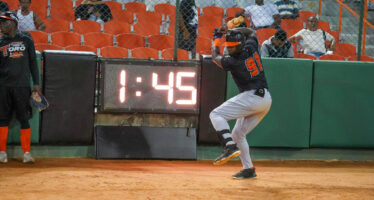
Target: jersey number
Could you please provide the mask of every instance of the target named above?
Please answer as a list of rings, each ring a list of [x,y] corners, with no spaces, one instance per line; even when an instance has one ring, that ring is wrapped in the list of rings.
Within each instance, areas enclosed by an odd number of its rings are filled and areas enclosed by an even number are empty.
[[[248,70],[251,74],[251,77],[254,77],[258,75],[263,69],[260,59],[259,55],[256,52],[253,56],[253,57],[248,58],[245,62],[246,66]]]

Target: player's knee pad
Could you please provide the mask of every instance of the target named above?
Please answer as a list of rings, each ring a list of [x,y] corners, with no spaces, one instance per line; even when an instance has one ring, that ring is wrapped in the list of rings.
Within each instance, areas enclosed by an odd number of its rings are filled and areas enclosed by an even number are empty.
[[[0,120],[0,127],[5,127],[9,125],[9,120]]]
[[[22,120],[20,121],[21,127],[21,129],[26,129],[30,128],[29,121],[27,120]]]

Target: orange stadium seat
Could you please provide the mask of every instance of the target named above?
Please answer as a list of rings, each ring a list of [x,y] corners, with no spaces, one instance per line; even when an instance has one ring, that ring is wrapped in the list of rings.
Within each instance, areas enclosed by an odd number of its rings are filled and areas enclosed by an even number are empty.
[[[285,30],[287,34],[287,38],[289,38],[301,30],[302,29],[287,29],[289,30]]]
[[[56,45],[45,43],[36,43],[35,45],[35,49],[39,51],[40,52],[44,51],[45,50],[62,50],[63,48],[63,47]]]
[[[330,31],[330,26],[329,22],[321,20],[319,20],[318,23],[318,28],[325,31]]]
[[[96,48],[92,46],[86,45],[68,45],[70,46],[66,46],[65,49],[65,50],[76,51],[85,51],[94,52],[96,55],[97,51]]]
[[[114,1],[105,1],[105,4],[109,7],[112,14],[113,16],[113,13],[121,12],[123,11],[122,7],[122,3],[121,3]]]
[[[50,0],[50,4],[51,8],[55,7],[56,8],[73,8],[73,1],[69,0]]]
[[[159,3],[161,4],[156,4],[154,7],[155,12],[157,13],[169,15],[170,18],[175,17],[176,11],[176,7],[173,5],[165,3]]]
[[[173,23],[174,24],[170,24],[167,31],[168,31],[168,35],[174,36],[175,34],[175,24]]]
[[[336,42],[339,42],[339,33],[335,31],[329,30],[330,31],[326,31],[333,36],[335,38]]]
[[[84,39],[85,45],[89,45],[95,47],[95,48],[99,48],[107,46],[113,46],[113,35],[111,34],[105,33],[91,32],[93,33],[88,33],[84,34]]]
[[[340,61],[338,60],[344,61],[345,59],[344,57],[339,55],[334,54],[331,54],[327,55],[323,55],[319,57],[319,60],[336,60]]]
[[[30,10],[31,10],[35,12],[39,17],[39,18],[44,19],[48,18],[47,17],[48,1],[49,0],[33,0],[31,1]]]
[[[149,24],[150,22],[156,24],[162,24],[162,15],[158,13],[154,12],[147,11],[145,12],[139,12],[135,13],[136,17],[138,20],[137,24],[138,23],[147,23]]]
[[[18,10],[19,8],[19,0],[1,0],[4,2],[8,4],[9,10]]]
[[[106,46],[108,47],[104,47],[100,48],[100,54],[102,57],[109,58],[127,58],[128,56],[128,49],[120,47],[110,46]]]
[[[269,28],[264,28],[256,30],[256,33],[258,37],[259,43],[261,46],[263,42],[268,39],[276,33],[277,29]]]
[[[347,43],[337,43],[335,47],[335,49],[336,49],[334,53],[342,56],[345,57],[355,56],[356,54],[356,47],[354,45]]]
[[[142,58],[147,59],[149,58],[158,59],[158,50],[151,48],[143,47],[139,47],[131,50],[131,57],[134,58]]]
[[[145,12],[146,10],[146,5],[144,3],[136,2],[129,2],[124,5],[126,11],[137,12]]]
[[[83,1],[84,0],[73,0],[73,7],[75,8],[79,6]],[[75,2],[75,6],[74,4]]]
[[[77,33],[60,31],[62,32],[57,32],[51,33],[51,40],[52,44],[57,45],[64,47],[71,45],[81,45],[81,35]]]
[[[101,32],[101,25],[97,22],[89,20],[81,20],[77,21],[72,21],[73,27],[74,32],[81,34],[92,32]]]
[[[316,60],[316,57],[312,55],[306,54],[296,54],[295,53],[294,58],[300,58],[309,59]]]
[[[51,18],[56,18],[63,19],[68,21],[72,21],[75,19],[73,5],[73,1],[69,0],[50,0],[50,14]]]
[[[200,54],[202,53],[200,52],[210,52],[212,47],[212,43],[211,39],[203,37],[198,36],[196,39],[196,49],[195,51]]]
[[[243,9],[239,7],[231,7],[233,8],[228,8],[226,9],[226,13],[227,17],[235,17],[237,12],[241,11]]]
[[[139,47],[144,47],[145,45],[145,41],[144,37],[139,35],[134,34],[130,34],[124,33],[126,34],[120,34],[116,36],[116,41],[118,44],[118,46],[123,47],[129,49],[133,49]]]
[[[162,50],[161,54],[163,59],[172,60],[174,57],[174,48],[170,48]],[[177,59],[180,60],[188,60],[189,58],[188,51],[187,51],[183,49],[177,49]]]
[[[52,19],[61,19],[69,21],[74,21],[75,19],[75,17],[74,12],[75,12],[73,8],[51,8],[50,11],[50,15]]]
[[[48,40],[48,33],[40,31],[36,31],[30,30],[28,31],[26,31],[30,33],[35,43],[46,43],[50,42]]]
[[[210,26],[200,27],[199,25],[198,30],[198,36],[205,37],[211,39],[213,38],[213,32],[215,28],[218,28],[214,26]]]
[[[374,58],[371,57],[366,55],[361,55],[360,57],[360,61],[374,62]],[[350,56],[352,57],[348,57],[348,61],[357,61],[357,57],[359,56]]]
[[[104,31],[105,33],[109,33],[115,35],[121,34],[124,33],[131,33],[131,25],[125,22],[115,20],[111,20],[111,21],[105,23],[104,26]]]
[[[153,49],[161,50],[174,47],[174,37],[166,35],[153,35],[148,37],[148,43],[150,44],[150,48],[155,48]]]
[[[119,12],[113,13],[112,12],[113,18],[114,19],[110,21],[114,21],[113,20],[117,21],[125,22],[129,24],[133,24],[134,22],[134,13],[129,11],[123,11]]]
[[[316,16],[316,13],[315,13],[311,11],[304,10],[300,10],[299,13],[299,19],[303,20],[301,21],[305,23],[306,23],[307,19],[311,16]]]
[[[49,33],[61,31],[66,31],[66,32],[70,31],[70,25],[69,21],[64,20],[60,19],[48,19],[43,21],[46,26],[45,32]]]
[[[303,22],[299,19],[282,19],[281,24],[282,25],[280,25],[282,29],[286,31],[289,30],[299,30],[303,29]]]
[[[199,26],[213,26],[217,27],[217,28],[222,26],[222,18],[219,18],[215,16],[207,15],[202,15],[204,16],[199,16]]]
[[[160,35],[160,24],[154,23],[151,21],[147,23],[138,23],[133,26],[134,28],[134,32],[139,35],[145,36],[154,35]]]
[[[224,15],[224,11],[223,8],[214,6],[206,6],[208,7],[204,7],[202,10],[204,16],[215,16],[217,18],[222,19]]]

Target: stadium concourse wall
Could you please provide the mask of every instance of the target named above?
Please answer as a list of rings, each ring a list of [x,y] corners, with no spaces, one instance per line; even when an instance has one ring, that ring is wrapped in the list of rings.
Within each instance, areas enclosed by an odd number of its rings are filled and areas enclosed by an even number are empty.
[[[374,160],[374,126],[372,114],[374,110],[374,80],[372,76],[374,72],[374,64],[369,62],[316,61],[304,59],[277,59],[270,58],[262,60],[273,101],[271,110],[261,123],[247,137],[250,146],[254,147],[252,153],[255,159],[290,159],[294,158],[311,159],[322,159],[321,154],[327,155],[326,159],[339,159],[338,155],[344,155],[344,159],[353,160],[360,154],[363,160]],[[94,157],[94,146],[70,144],[53,146],[43,145],[39,143],[40,114],[34,110],[30,123],[32,130],[32,148],[37,157]],[[10,157],[20,155],[21,151],[19,144],[19,126],[17,122],[12,122],[9,133],[8,142],[8,153]],[[197,154],[197,159],[213,159],[221,149],[216,145],[210,146],[199,144]],[[230,75],[228,73],[226,92],[227,99],[238,93],[237,89]],[[39,68],[41,61],[41,54],[37,54]],[[233,127],[234,121],[229,123]]]

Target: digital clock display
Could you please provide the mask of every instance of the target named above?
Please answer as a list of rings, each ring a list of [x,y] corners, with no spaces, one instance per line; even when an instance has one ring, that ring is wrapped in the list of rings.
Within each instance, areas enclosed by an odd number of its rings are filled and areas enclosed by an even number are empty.
[[[116,112],[136,112],[159,113],[198,113],[199,86],[199,66],[195,63],[184,63],[176,65],[171,62],[130,61],[112,61],[108,60],[102,63],[101,68],[102,79],[101,80],[101,111]]]

